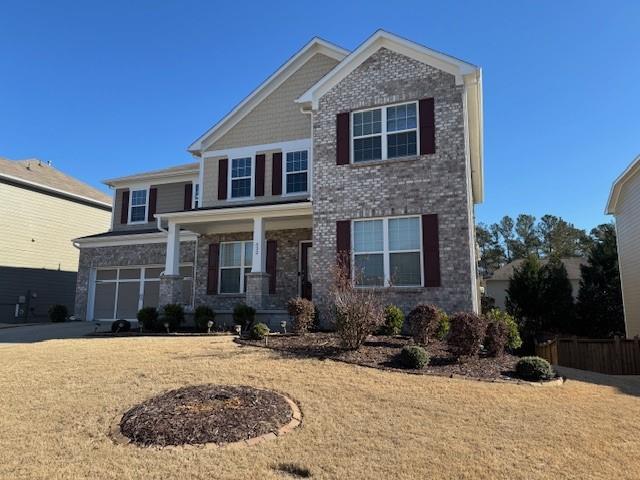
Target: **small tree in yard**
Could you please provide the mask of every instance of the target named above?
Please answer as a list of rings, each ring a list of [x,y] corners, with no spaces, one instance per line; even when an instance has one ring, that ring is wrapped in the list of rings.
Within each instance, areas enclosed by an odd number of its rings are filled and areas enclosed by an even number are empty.
[[[543,301],[542,297],[541,270],[540,262],[537,257],[531,256],[524,260],[519,268],[515,268],[507,290],[506,308],[509,314],[513,315],[518,320],[521,331],[524,337],[531,338],[542,329]]]
[[[572,289],[565,266],[558,258],[552,257],[542,268],[540,273],[541,277],[543,319],[541,327],[544,331],[569,333],[573,333],[574,321],[574,303]]]
[[[485,340],[486,326],[486,320],[482,317],[470,312],[461,312],[454,315],[450,318],[450,330],[447,339],[450,349],[455,356],[460,357],[473,357],[479,354],[481,343]]]
[[[348,265],[348,257],[341,258],[334,270],[333,283],[330,290],[330,294],[335,310],[335,328],[343,347],[350,349],[358,349],[370,334],[376,331],[384,322],[384,309],[378,294],[372,290],[355,288],[346,265]]]
[[[423,304],[415,307],[409,314],[407,318],[415,344],[426,345],[431,337],[435,337],[440,325],[440,319],[441,311],[435,305]]]
[[[405,318],[403,311],[398,307],[394,305],[390,304],[385,307],[384,311],[385,321],[383,325],[380,330],[383,335],[397,335],[401,333]]]

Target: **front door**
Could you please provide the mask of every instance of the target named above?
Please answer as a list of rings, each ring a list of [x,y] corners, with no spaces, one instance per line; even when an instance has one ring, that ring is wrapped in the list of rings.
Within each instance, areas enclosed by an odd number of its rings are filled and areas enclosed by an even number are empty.
[[[313,248],[312,246],[312,242],[302,242],[300,245],[301,250],[300,255],[300,270],[299,274],[300,278],[300,297],[310,300],[312,299],[312,286],[310,273],[311,269],[311,261]]]

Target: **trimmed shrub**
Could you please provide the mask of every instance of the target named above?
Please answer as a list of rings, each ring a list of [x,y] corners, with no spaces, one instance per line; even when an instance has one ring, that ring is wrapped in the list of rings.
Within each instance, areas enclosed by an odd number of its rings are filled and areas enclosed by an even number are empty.
[[[51,322],[58,323],[66,321],[68,314],[67,306],[59,304],[55,304],[50,306],[48,310],[48,315]]]
[[[436,338],[439,340],[444,340],[446,337],[450,329],[450,321],[448,315],[442,310],[440,310],[440,316],[438,322],[438,328],[436,332]]]
[[[503,321],[495,320],[488,323],[485,335],[484,346],[489,356],[495,357],[503,355],[508,343],[509,337],[508,338],[509,332],[507,326]]]
[[[516,365],[516,372],[517,376],[523,379],[533,381],[549,380],[555,376],[555,373],[549,362],[542,358],[536,356],[522,357]]]
[[[428,304],[422,304],[415,307],[409,314],[407,318],[415,344],[426,345],[431,337],[434,337],[439,327],[439,320],[442,312],[434,305]]]
[[[215,314],[214,310],[209,307],[205,305],[201,305],[195,308],[194,315],[194,322],[197,329],[201,331],[208,331],[208,322],[211,321],[215,322]]]
[[[144,330],[153,331],[159,330],[158,319],[158,310],[154,307],[145,307],[138,311],[137,315],[137,319],[142,325]]]
[[[381,329],[381,333],[385,335],[397,335],[401,333],[405,318],[404,314],[400,308],[394,305],[387,305],[384,310],[384,324]]]
[[[249,328],[254,323],[255,319],[256,310],[252,307],[242,303],[235,306],[233,312],[233,320],[235,325],[240,325],[243,331]]]
[[[168,304],[163,307],[163,323],[168,321],[170,331],[176,331],[184,321],[184,307],[180,304]]]
[[[263,339],[268,335],[270,331],[266,324],[262,323],[257,323],[251,327],[250,332],[250,338],[255,340],[259,340]]]
[[[430,358],[427,352],[424,348],[416,345],[404,346],[400,354],[400,360],[403,366],[407,368],[416,369],[421,369],[428,364]]]
[[[121,319],[113,322],[112,321],[111,328],[111,333],[127,332],[131,330],[131,324],[128,320]]]
[[[496,308],[489,311],[486,316],[489,322],[499,321],[505,324],[507,329],[508,335],[507,347],[511,350],[516,350],[522,346],[522,341],[517,323],[513,317],[506,312]]]
[[[307,332],[313,324],[315,317],[315,313],[316,311],[313,302],[300,297],[292,298],[288,301],[288,312],[293,318],[293,325],[292,329],[295,334],[303,334]]]
[[[484,341],[486,329],[486,319],[470,312],[460,312],[452,316],[450,320],[450,330],[447,339],[451,351],[456,357],[469,356],[477,356],[480,350],[481,343]]]

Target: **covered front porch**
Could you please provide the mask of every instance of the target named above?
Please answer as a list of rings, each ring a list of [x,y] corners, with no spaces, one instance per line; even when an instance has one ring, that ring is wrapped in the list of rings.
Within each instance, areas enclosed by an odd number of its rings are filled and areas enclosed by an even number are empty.
[[[234,306],[240,303],[244,303],[263,313],[275,318],[284,315],[288,299],[300,295],[311,298],[312,218],[311,202],[306,201],[245,206],[206,208],[184,212],[175,212],[156,215],[159,227],[167,232],[167,245],[164,273],[160,279],[160,295],[159,304],[178,303],[183,296],[181,289],[184,284],[179,268],[180,248],[179,233],[186,230],[197,234],[194,291],[194,306],[209,305],[223,318],[229,316]]]

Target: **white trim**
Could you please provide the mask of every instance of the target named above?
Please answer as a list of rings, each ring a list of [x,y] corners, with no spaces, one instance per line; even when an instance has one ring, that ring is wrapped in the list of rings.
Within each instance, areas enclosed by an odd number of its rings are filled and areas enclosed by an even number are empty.
[[[79,200],[96,205],[113,208],[112,204],[81,195],[76,194],[63,190],[41,184],[3,173],[0,173],[0,178],[3,178],[12,182],[21,184],[39,189],[45,191],[58,194],[72,199]]]
[[[238,157],[229,158],[229,165],[227,177],[227,201],[246,201],[255,199],[255,154]],[[233,168],[233,160],[244,160],[248,158],[250,159],[251,167],[251,174],[249,177],[245,176],[233,178],[232,176]],[[250,195],[241,197],[232,197],[232,184],[233,180],[246,180],[248,177],[250,181]]]
[[[281,151],[301,150],[310,148],[311,144],[311,138],[304,138],[295,140],[271,143],[267,144],[261,144],[239,147],[224,149],[203,152],[202,158],[220,157],[235,158],[250,156],[262,152],[282,150]]]
[[[240,205],[235,208],[222,208],[182,212],[175,212],[156,214],[156,218],[167,219],[174,219],[183,226],[190,223],[202,223],[231,220],[252,220],[257,215],[267,218],[274,217],[285,217],[308,216],[313,214],[311,201],[300,202],[283,203],[268,205]]]
[[[130,185],[138,183],[146,183],[156,185],[170,183],[175,183],[192,181],[199,176],[199,168],[197,169],[178,170],[170,172],[156,172],[142,173],[129,176],[103,180],[102,183],[114,188],[129,188]]]
[[[420,155],[420,143],[419,120],[420,116],[418,100],[408,101],[377,106],[351,111],[350,113],[349,137],[350,141],[350,164],[362,165],[371,162],[376,162],[388,160],[398,160],[415,157]],[[387,129],[387,110],[388,108],[413,104],[416,106],[416,128],[393,131],[389,132]],[[411,132],[416,131],[416,153],[388,158],[388,135]],[[375,110],[381,110],[381,131],[378,133],[374,133],[355,137],[353,133],[354,127],[354,115]],[[354,154],[354,144],[356,139],[371,138],[381,136],[381,158],[356,162]]]
[[[121,246],[160,243],[166,243],[168,235],[164,232],[154,232],[145,234],[135,234],[103,237],[91,238],[81,238],[72,240],[80,249],[85,248],[89,248],[113,246]],[[195,241],[198,236],[191,232],[180,231],[180,242]]]
[[[391,286],[390,263],[390,255],[393,253],[420,253],[420,285],[393,285],[394,288],[424,288],[425,282],[423,241],[420,215],[400,215],[398,216],[388,216],[382,217],[360,218],[351,220],[351,257],[350,261],[351,267],[351,277],[355,284],[355,259],[356,255],[361,255],[374,254],[383,256],[383,285],[355,285],[359,288],[385,288]],[[388,230],[389,219],[415,218],[418,222],[419,242],[419,249],[399,250],[390,251]],[[355,252],[355,223],[360,222],[375,221],[380,219],[383,223],[382,227],[383,241],[383,249],[379,251]]]
[[[618,178],[613,182],[605,211],[606,214],[616,214],[616,210],[622,188],[626,183],[629,180],[640,171],[640,155],[638,155],[628,166]]]
[[[378,30],[345,58],[334,68],[311,87],[296,100],[297,103],[310,103],[314,110],[318,108],[318,102],[321,97],[346,77],[367,59],[381,48],[386,48],[414,59],[455,76],[457,86],[463,84],[463,76],[477,70],[476,66],[440,52],[428,48],[383,30]]]
[[[127,221],[127,225],[131,225],[144,224],[148,223],[149,202],[150,188],[150,184],[145,186],[135,186],[129,189],[128,214]],[[145,204],[145,210],[144,219],[139,221],[131,221],[132,208],[134,207],[133,202],[133,191],[146,191]],[[140,207],[143,205],[136,205],[136,207]]]
[[[203,148],[203,143],[206,139],[209,145],[213,144],[225,134],[239,122],[262,101],[272,93],[311,58],[318,53],[331,57],[338,61],[342,61],[347,55],[348,51],[315,36],[274,73],[270,76],[217,123],[200,136],[188,147],[188,151],[195,153],[201,152]]]

